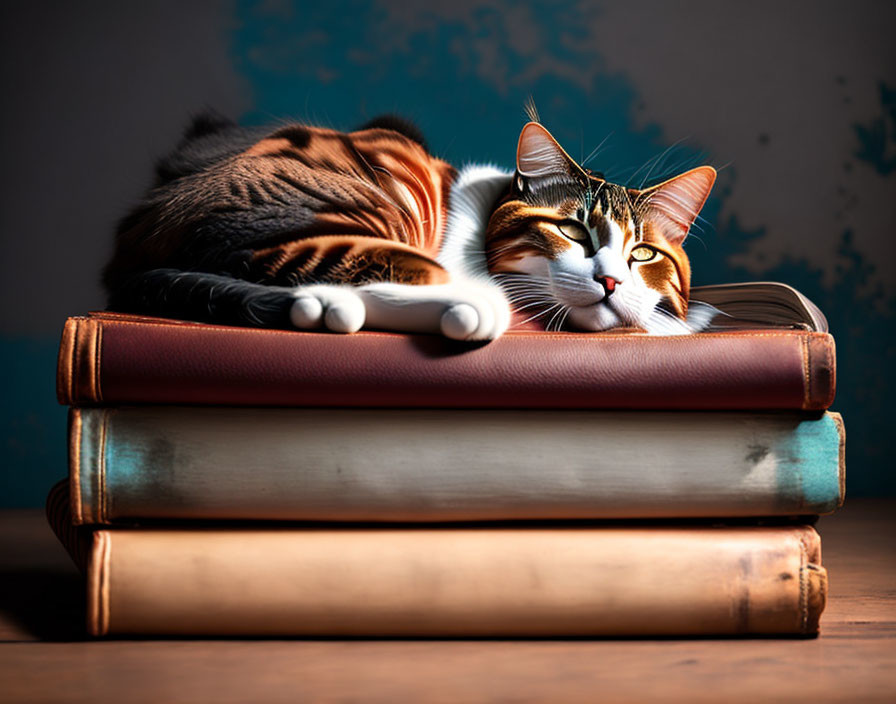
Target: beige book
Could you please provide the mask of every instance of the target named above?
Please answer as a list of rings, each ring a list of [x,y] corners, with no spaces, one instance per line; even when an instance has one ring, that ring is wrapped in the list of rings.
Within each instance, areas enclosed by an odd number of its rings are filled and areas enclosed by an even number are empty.
[[[624,527],[331,529],[185,530],[143,529],[94,531],[88,562],[88,628],[92,635],[337,636],[672,636],[770,634],[815,635],[825,602],[826,574],[820,564],[819,535],[810,527],[750,527]]]

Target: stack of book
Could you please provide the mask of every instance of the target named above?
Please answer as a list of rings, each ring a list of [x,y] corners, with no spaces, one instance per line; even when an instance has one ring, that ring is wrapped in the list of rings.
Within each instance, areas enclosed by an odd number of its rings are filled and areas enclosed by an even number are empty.
[[[826,596],[826,575],[811,517],[837,509],[844,494],[844,434],[840,416],[826,411],[834,397],[834,348],[819,313],[792,296],[789,310],[755,330],[736,329],[669,338],[632,334],[512,332],[489,344],[472,347],[432,337],[366,332],[350,335],[236,328],[106,313],[68,319],[59,356],[58,394],[70,409],[70,474],[47,499],[51,525],[86,573],[88,629],[92,635],[371,636],[513,636],[815,634]]]

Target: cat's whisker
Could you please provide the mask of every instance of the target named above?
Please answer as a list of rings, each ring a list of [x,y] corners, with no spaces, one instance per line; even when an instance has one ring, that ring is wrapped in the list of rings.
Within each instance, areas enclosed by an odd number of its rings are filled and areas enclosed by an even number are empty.
[[[544,306],[548,307],[551,305],[551,301],[545,301],[544,300],[531,303],[524,306],[514,306],[514,311],[521,312],[530,309],[537,306]],[[544,313],[539,313],[540,315]]]
[[[667,158],[668,155],[683,142],[688,138],[684,136],[665,149],[653,163],[638,187],[639,190],[643,189],[644,187],[657,165]],[[635,176],[634,174],[631,180],[634,180]]]
[[[586,166],[588,162],[598,154],[604,145],[614,133],[612,130],[595,148],[585,159],[580,162],[581,166]]]
[[[565,312],[558,324],[558,330],[563,329],[570,314],[572,309],[571,306],[566,306]]]
[[[558,317],[563,315],[567,308],[566,306],[560,305],[559,309],[553,314],[551,318],[548,322],[546,326],[546,330],[550,330],[552,325],[558,318]],[[556,329],[559,330],[559,328]]]
[[[554,308],[563,305],[556,302],[554,305],[532,316],[521,322],[516,323],[515,327],[524,325],[538,318],[546,315],[551,312]]]
[[[503,289],[507,295],[511,297],[528,296],[550,296],[550,291],[543,288],[518,288],[514,289]]]
[[[537,306],[545,306],[552,305],[554,299],[542,298],[533,298],[524,300],[516,301],[511,302],[511,308],[520,311],[525,310]]]

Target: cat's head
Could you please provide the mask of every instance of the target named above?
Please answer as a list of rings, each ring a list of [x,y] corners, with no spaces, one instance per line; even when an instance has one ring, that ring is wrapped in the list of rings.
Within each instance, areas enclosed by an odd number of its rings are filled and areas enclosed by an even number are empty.
[[[497,276],[517,310],[540,315],[549,328],[567,325],[594,332],[617,327],[640,327],[652,332],[668,331],[670,321],[687,319],[691,268],[682,245],[716,178],[714,168],[701,166],[642,191],[614,184],[575,163],[541,124],[532,121],[523,128],[518,144],[516,168],[509,195],[499,203],[489,219],[486,236],[487,263],[490,273]]]

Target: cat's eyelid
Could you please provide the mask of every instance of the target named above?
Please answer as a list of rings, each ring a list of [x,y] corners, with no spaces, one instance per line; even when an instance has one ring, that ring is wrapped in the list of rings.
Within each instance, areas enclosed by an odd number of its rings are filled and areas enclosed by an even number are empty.
[[[568,238],[578,242],[583,241],[588,241],[590,237],[589,231],[586,225],[580,221],[568,218],[556,223],[556,224],[561,233]],[[577,236],[569,234],[566,230],[571,230],[575,232]]]

